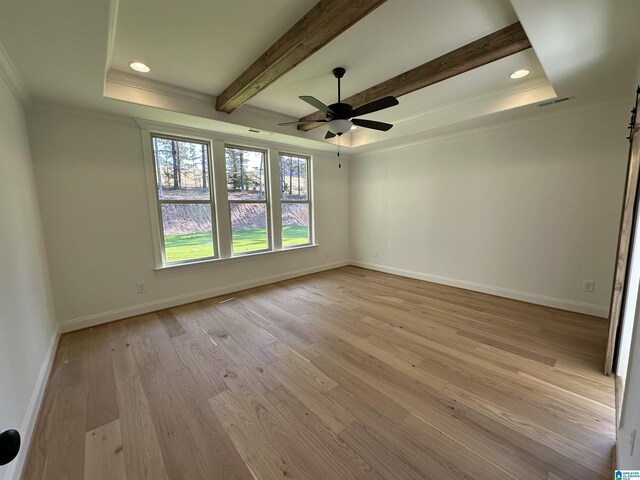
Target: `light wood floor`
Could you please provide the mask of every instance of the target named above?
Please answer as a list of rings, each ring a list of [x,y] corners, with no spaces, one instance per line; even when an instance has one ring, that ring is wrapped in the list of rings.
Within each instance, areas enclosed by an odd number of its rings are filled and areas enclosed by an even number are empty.
[[[582,480],[610,478],[610,456],[615,437],[613,379],[601,375],[607,326],[604,320],[352,267],[347,267],[68,334],[62,337],[23,479],[147,480],[250,479],[461,479]]]

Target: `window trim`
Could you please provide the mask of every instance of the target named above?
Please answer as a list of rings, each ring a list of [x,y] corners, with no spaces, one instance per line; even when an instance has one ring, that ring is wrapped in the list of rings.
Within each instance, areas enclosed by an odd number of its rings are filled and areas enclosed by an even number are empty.
[[[149,213],[152,246],[155,265],[153,269],[159,271],[181,267],[191,267],[248,260],[254,257],[299,251],[317,247],[316,238],[314,203],[313,152],[302,148],[300,153],[290,153],[290,146],[190,127],[168,124],[149,120],[135,119],[140,129],[147,198]],[[215,239],[217,243],[216,257],[204,257],[196,259],[169,263],[163,261],[164,240],[162,236],[161,217],[158,207],[156,177],[152,141],[152,135],[180,140],[191,140],[208,144],[209,154],[209,177],[212,205],[212,223],[215,217]],[[229,203],[227,199],[226,178],[225,145],[233,146],[267,152],[266,167],[269,173],[265,179],[266,187],[270,193],[270,203],[267,209],[267,214],[271,219],[271,230],[270,235],[271,249],[233,255]],[[310,239],[310,243],[283,248],[281,229],[282,216],[280,198],[279,174],[273,174],[277,171],[280,154],[304,157],[309,159],[310,165],[308,172],[311,182],[309,190],[310,210]],[[224,160],[217,161],[218,157]]]
[[[285,204],[298,204],[305,203],[308,205],[309,213],[309,234],[307,243],[294,245],[286,247],[281,245],[282,250],[287,250],[315,244],[315,231],[313,203],[313,190],[314,186],[313,177],[313,163],[311,155],[296,154],[285,151],[278,151],[278,167],[280,167],[280,156],[286,156],[306,159],[307,163],[307,201],[281,199],[282,197],[280,179],[278,178],[278,195],[280,198],[280,205]],[[280,206],[280,217],[282,217],[282,209]],[[280,232],[280,240],[282,243],[282,232]],[[278,168],[278,177],[280,174],[280,168]]]

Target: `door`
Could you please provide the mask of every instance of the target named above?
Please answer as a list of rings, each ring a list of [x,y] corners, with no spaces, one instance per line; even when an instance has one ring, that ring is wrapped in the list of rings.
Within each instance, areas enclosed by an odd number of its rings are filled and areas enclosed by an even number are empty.
[[[610,322],[604,370],[605,375],[611,374],[618,341],[618,336],[620,328],[620,321],[625,301],[625,295],[627,288],[629,269],[629,257],[631,244],[634,232],[637,203],[638,183],[640,163],[640,127],[636,123],[638,100],[640,93],[640,86],[636,93],[636,103],[632,113],[630,127],[630,142],[629,157],[623,207],[621,217],[619,238],[613,287],[609,318]],[[630,294],[635,295],[636,291]]]

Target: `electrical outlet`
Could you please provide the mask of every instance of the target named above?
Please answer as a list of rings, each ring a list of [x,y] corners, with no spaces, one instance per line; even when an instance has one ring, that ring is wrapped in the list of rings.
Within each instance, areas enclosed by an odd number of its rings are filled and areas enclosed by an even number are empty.
[[[140,282],[136,284],[137,293],[145,293],[146,291],[144,282]]]
[[[377,251],[374,251],[374,256],[375,258],[379,258],[379,251],[375,250]]]
[[[592,292],[594,291],[595,283],[594,281],[590,280],[584,280],[583,283],[583,291],[588,292]]]
[[[329,252],[327,251],[325,251],[325,258],[329,258]]]

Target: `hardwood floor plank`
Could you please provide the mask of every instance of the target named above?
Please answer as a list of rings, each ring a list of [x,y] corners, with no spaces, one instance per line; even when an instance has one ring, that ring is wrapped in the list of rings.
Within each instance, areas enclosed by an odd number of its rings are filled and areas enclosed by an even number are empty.
[[[490,480],[500,478],[520,480],[514,473],[498,466],[492,461],[456,441],[452,437],[428,424],[415,415],[411,414],[401,424],[407,435],[415,441],[427,448],[430,457],[438,459],[444,464],[452,463],[462,472],[458,478],[464,478],[465,474],[473,478]]]
[[[61,389],[56,397],[54,406],[51,412],[51,428],[46,447],[46,459],[42,479],[82,479],[84,474],[85,454],[85,438],[87,418],[88,384],[82,384]],[[25,478],[31,480],[31,476]]]
[[[321,356],[313,360],[314,365],[339,384],[344,389],[353,394],[357,394],[362,397],[364,402],[385,416],[394,423],[399,423],[409,415],[409,411],[402,407],[378,390],[368,384],[356,375],[332,362],[328,357]]]
[[[226,351],[240,363],[246,365],[257,364],[263,366],[276,360],[264,346],[253,342],[247,342],[243,340],[244,334],[237,324],[219,311],[208,308],[209,317],[200,320],[203,328],[212,341]]]
[[[211,341],[219,351],[227,366],[222,375],[223,379],[237,374],[242,372],[249,377],[265,391],[280,385],[280,384],[267,368],[267,365],[278,359],[266,348],[262,351],[262,355],[255,355],[251,348],[247,350],[230,335],[226,331],[217,321],[213,321],[213,329],[211,325],[212,320],[210,319],[208,324],[204,325],[204,329]]]
[[[146,480],[162,479],[167,475],[155,428],[142,383],[138,375],[118,378],[116,384],[120,415],[120,427],[123,443],[125,468],[129,479]]]
[[[469,405],[474,406],[466,411],[464,415],[473,415],[473,412],[477,412],[498,422],[512,430],[530,438],[539,443],[547,445],[560,454],[567,458],[574,459],[594,472],[603,471],[609,467],[610,457],[610,450],[606,452],[599,452],[584,446],[575,440],[544,427],[531,420],[502,408],[486,401],[483,401],[470,392],[463,392],[460,388],[447,387],[451,390],[455,390],[455,395],[459,398],[465,398]]]
[[[394,480],[424,480],[425,477],[407,464],[393,452],[387,449],[362,426],[356,422],[348,426],[339,436],[363,458],[375,468],[385,479]]]
[[[556,431],[563,431],[587,446],[592,446],[598,449],[606,449],[615,439],[615,428],[605,428],[611,425],[611,409],[601,408],[593,402],[582,402],[574,396],[567,396],[561,391],[548,385],[540,385],[536,391],[531,391],[530,383],[522,381],[522,376],[494,369],[484,369],[471,363],[450,361],[446,356],[434,355],[424,360],[417,368],[427,370],[448,380],[450,385],[455,385],[466,391],[472,391],[481,398],[521,415],[534,419],[539,424]]]
[[[167,374],[175,372],[184,368],[185,366],[183,359],[178,354],[167,330],[157,318],[156,314],[150,314],[147,320],[139,327],[151,341],[158,358],[164,369]]]
[[[228,368],[228,364],[208,338],[196,337],[190,334],[172,338],[178,353],[190,370],[200,387],[209,398],[227,389],[227,387],[223,380],[224,371]]]
[[[528,349],[524,349],[510,344],[506,342],[498,341],[486,336],[485,336],[462,330],[457,333],[464,337],[477,341],[482,344],[491,346],[495,348],[509,352],[537,362],[551,366],[555,366],[557,359],[544,355],[540,354]]]
[[[88,397],[86,430],[89,431],[117,419],[119,415],[115,387],[115,380],[111,354],[110,331],[109,325],[90,328],[90,350],[88,356]]]
[[[249,379],[242,376],[226,379],[230,391],[237,400],[239,406],[235,410],[241,409],[247,422],[244,428],[260,431],[263,436],[263,449],[273,450],[278,459],[274,465],[274,458],[268,460],[272,468],[281,469],[282,475],[288,478],[303,478],[311,480],[326,477],[301,446],[302,440],[298,432],[292,429],[289,423],[282,415],[255,386]]]
[[[346,444],[343,440],[324,425],[320,419],[288,390],[282,386],[267,393],[266,396],[270,401],[283,415],[291,425],[293,429],[299,433],[305,450],[314,460],[316,464],[321,465],[326,472],[326,478],[335,478],[339,480],[358,479],[379,480],[383,478],[365,461]]]
[[[278,480],[292,475],[291,467],[276,452],[269,442],[266,435],[234,395],[227,390],[211,398],[210,402],[213,410],[236,447],[245,463],[256,478],[263,480]]]
[[[312,385],[322,393],[326,392],[337,386],[337,383],[326,375],[307,359],[303,357],[293,350],[288,347],[279,341],[269,346],[271,352],[290,368],[305,377],[309,382]]]
[[[138,367],[145,365],[147,363],[153,363],[159,361],[158,354],[146,329],[147,323],[154,321],[155,317],[151,315],[142,315],[144,316],[133,317],[125,321],[130,337],[130,343],[133,348],[134,358]]]
[[[252,475],[218,420],[211,410],[206,393],[200,389],[189,370],[185,368],[169,375],[169,381],[172,387],[172,391],[179,399],[179,408],[188,428],[192,435],[204,460],[204,468],[207,473],[207,478],[214,478],[224,480],[237,479],[235,480],[252,479]]]
[[[130,334],[125,322],[122,321],[109,324],[111,332],[111,353],[115,380],[130,378],[138,373],[137,366],[133,350]]]
[[[87,432],[85,438],[85,457],[84,480],[125,480],[126,478],[123,454],[124,449],[120,429],[120,421],[118,419]]]
[[[471,456],[471,452],[460,453],[461,445],[443,436],[438,430],[425,428],[420,432],[424,435],[413,435],[404,427],[402,422],[398,424],[393,423],[361,401],[360,397],[339,388],[332,391],[329,395],[350,411],[367,430],[373,436],[389,450],[393,452],[415,470],[420,471],[425,478],[441,478],[450,476],[454,478],[464,478],[465,473],[480,480],[491,480],[505,476],[505,472],[483,458],[479,457],[475,458],[472,467],[465,472],[462,467],[459,457]]]
[[[180,322],[171,309],[166,309],[168,310],[163,310],[156,313],[160,321],[164,326],[169,337],[173,338],[182,335],[186,333],[185,329]]]
[[[335,433],[339,433],[349,424],[353,421],[353,417],[346,411],[322,394],[319,394],[305,376],[292,369],[282,362],[279,362],[270,366],[269,369],[278,380],[289,390],[304,404],[311,410]]]
[[[159,361],[139,364],[140,377],[156,432],[169,480],[179,480],[185,478],[199,480],[209,478],[209,474],[207,470],[207,462],[192,433],[185,417],[189,412],[174,392],[163,368]]]
[[[564,454],[558,451],[543,438],[534,438],[501,422],[474,409],[469,409],[461,416],[461,420],[465,426],[463,435],[473,434],[477,432],[486,432],[481,443],[470,446],[473,451],[481,452],[483,442],[492,443],[499,449],[503,449],[507,452],[511,452],[511,459],[521,458],[526,464],[518,463],[517,468],[534,468],[545,471],[550,471],[556,474],[577,480],[586,479],[597,479],[608,478],[608,472],[596,472],[581,463],[579,459]],[[501,464],[506,464],[507,457],[487,455],[487,458],[497,458]],[[454,430],[447,424],[443,429],[449,433]],[[433,418],[429,418],[427,423],[432,423]],[[463,442],[464,436],[456,439]],[[544,478],[540,475],[535,478]],[[426,421],[425,417],[420,417]]]
[[[398,344],[374,335],[370,335],[365,338],[366,342],[370,343],[379,349],[386,350],[389,354],[394,355],[405,364],[414,365],[419,364],[424,358],[424,356],[407,349]]]

